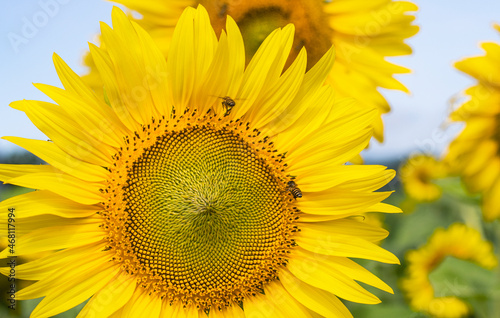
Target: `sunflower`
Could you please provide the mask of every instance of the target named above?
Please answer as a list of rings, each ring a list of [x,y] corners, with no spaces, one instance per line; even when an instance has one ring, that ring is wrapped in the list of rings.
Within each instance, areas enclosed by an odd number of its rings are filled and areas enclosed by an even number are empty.
[[[352,101],[334,99],[332,87],[323,84],[334,60],[333,48],[306,73],[306,53],[303,49],[288,69],[282,72],[295,35],[293,24],[270,33],[245,70],[243,38],[235,22],[230,18],[218,41],[205,8],[187,8],[178,22],[166,60],[147,33],[117,8],[112,10],[113,29],[103,23],[101,28],[106,51],[91,44],[90,51],[104,83],[104,99],[97,96],[56,54],[53,61],[65,89],[39,84],[35,85],[58,104],[23,100],[11,105],[25,113],[52,141],[42,141],[13,137],[4,138],[38,155],[50,165],[0,165],[0,178],[6,182],[39,190],[0,202],[0,209],[15,208],[24,233],[17,241],[14,256],[50,250],[55,253],[16,268],[17,277],[37,281],[16,294],[19,300],[43,297],[31,317],[51,317],[89,299],[79,316],[216,317],[309,317],[313,316],[352,317],[339,298],[372,305],[381,301],[359,285],[356,280],[392,293],[392,288],[348,257],[368,259],[394,264],[399,259],[375,243],[388,236],[385,230],[368,225],[357,216],[366,212],[401,212],[398,208],[380,202],[391,193],[375,191],[392,179],[395,172],[380,166],[360,166],[343,164],[365,148],[371,137],[375,111],[354,105]],[[5,249],[0,257],[9,255]]]
[[[377,88],[395,89],[408,92],[407,88],[394,78],[393,74],[408,73],[408,69],[387,61],[386,57],[411,54],[412,50],[404,41],[418,32],[419,27],[412,24],[415,18],[410,13],[419,9],[411,2],[387,0],[377,1],[355,0],[312,1],[296,0],[249,1],[233,0],[216,1],[174,0],[167,1],[147,0],[113,0],[141,14],[143,18],[135,20],[148,31],[159,46],[163,54],[167,56],[175,24],[184,7],[201,4],[206,7],[217,35],[224,29],[227,15],[231,15],[241,29],[245,43],[247,63],[251,59],[265,38],[275,29],[292,22],[297,29],[287,66],[299,55],[303,46],[308,52],[307,61],[308,69],[315,65],[333,44],[336,48],[336,64],[327,78],[327,82],[332,85],[339,96],[360,98],[359,102],[370,109],[375,107],[379,114],[373,124],[375,138],[383,142],[383,126],[381,115],[390,111],[390,106]],[[91,59],[87,56],[84,63],[92,68],[86,79],[97,91],[101,90],[102,85]]]
[[[483,43],[482,47],[487,53],[483,56],[467,58],[454,64],[457,69],[471,76],[477,80],[478,84],[465,90],[468,100],[450,115],[452,121],[465,121],[465,128],[450,145],[445,159],[453,169],[460,173],[469,190],[474,193],[481,193],[483,197],[483,214],[485,219],[490,221],[500,217],[500,70],[500,45],[496,43]],[[500,33],[500,25],[495,27]]]
[[[429,155],[420,154],[411,157],[406,161],[400,169],[399,176],[403,184],[405,191],[409,197],[417,201],[424,202],[430,202],[438,199],[441,195],[441,188],[433,182],[437,179],[446,177],[448,173],[446,165],[442,162]]]
[[[446,230],[442,229],[437,229],[426,244],[418,249],[408,252],[406,257],[407,261],[406,277],[401,282],[401,287],[409,299],[411,307],[415,310],[425,312],[433,317],[448,318],[458,318],[466,316],[470,310],[468,305],[460,299],[454,296],[439,297],[435,297],[433,288],[429,279],[429,275],[446,257],[451,256],[456,258],[470,261],[488,269],[492,269],[497,266],[497,260],[493,252],[492,244],[482,239],[480,234],[477,230],[470,228],[463,224],[455,223]]]

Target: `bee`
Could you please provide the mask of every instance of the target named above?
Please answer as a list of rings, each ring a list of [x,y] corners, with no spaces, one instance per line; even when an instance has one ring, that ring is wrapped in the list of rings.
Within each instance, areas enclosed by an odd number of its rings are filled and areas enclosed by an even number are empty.
[[[290,192],[293,196],[296,200],[296,198],[300,198],[302,197],[302,193],[300,189],[299,189],[294,181],[289,181],[287,184],[287,191],[291,191]]]
[[[235,105],[236,104],[234,100],[230,97],[228,96],[224,96],[226,97],[219,97],[223,99],[222,104],[222,105],[226,110],[225,114],[223,115],[225,116],[229,115],[230,112]]]

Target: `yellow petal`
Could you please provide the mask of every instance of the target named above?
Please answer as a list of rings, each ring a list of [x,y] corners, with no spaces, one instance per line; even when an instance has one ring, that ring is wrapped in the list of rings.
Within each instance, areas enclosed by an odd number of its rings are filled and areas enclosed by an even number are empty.
[[[401,83],[397,79],[393,78],[393,73],[409,73],[410,71],[406,68],[393,64],[385,60],[386,59],[377,52],[374,51],[370,48],[365,48],[357,54],[352,56],[357,58],[354,63],[351,56],[347,61],[343,61],[341,56],[339,53],[339,63],[343,62],[348,66],[352,73],[360,74],[373,83],[372,87],[376,85],[384,88],[400,90],[409,93],[409,90]],[[344,49],[348,51],[355,51],[360,47],[355,43],[351,44],[347,43],[343,43]]]
[[[5,183],[12,184],[33,189],[48,190],[78,203],[92,205],[103,201],[103,197],[101,196],[99,190],[103,188],[103,184],[86,182],[65,174],[59,173],[35,173],[33,174],[21,176],[5,180]]]
[[[129,110],[126,106],[122,98],[118,85],[114,70],[114,66],[109,54],[102,49],[92,44],[89,44],[89,48],[94,62],[102,80],[106,94],[108,97],[110,105],[120,120],[130,131],[134,131],[140,128],[140,126]],[[111,33],[112,31],[109,26],[101,22],[101,32],[106,32]]]
[[[236,93],[233,85],[239,85],[230,81],[232,78],[237,76],[234,72],[233,68],[233,73],[229,73],[231,70],[231,66],[228,62],[230,55],[228,39],[225,32],[222,30],[215,54],[200,89],[197,93],[197,100],[195,103],[200,113],[204,113],[215,103],[214,111],[218,114],[220,113],[224,113],[225,111],[221,104],[221,98],[227,96],[237,99]],[[243,73],[242,69],[239,76],[240,80]],[[228,90],[232,88],[231,92]]]
[[[211,308],[210,312],[208,317],[211,318],[244,318],[245,314],[243,310],[237,305],[236,304],[232,304],[231,306],[226,308],[221,311],[220,311],[216,308]]]
[[[174,313],[175,305],[171,305],[170,302],[164,301],[166,302],[163,302],[161,310],[161,317],[174,317],[173,315]],[[120,315],[119,317],[121,317]]]
[[[315,287],[331,292],[339,297],[350,301],[369,304],[381,303],[379,299],[364,289],[351,279],[342,273],[338,272],[327,266],[323,260],[319,255],[314,258],[301,251],[297,248],[293,250],[286,268],[296,277],[302,281]]]
[[[100,290],[96,293],[94,295],[80,312],[77,317],[79,318],[84,317],[100,317],[104,318],[109,316],[125,305],[130,299],[136,289],[136,279],[132,276],[125,272],[121,272],[111,280]]]
[[[45,102],[23,100],[11,103],[10,106],[25,112],[33,123],[43,132],[59,147],[64,151],[74,157],[86,162],[102,166],[108,166],[111,161],[111,157],[114,153],[113,149],[99,142],[89,135],[63,111],[61,107]]]
[[[10,208],[14,208],[15,212],[16,218],[26,218],[38,215],[49,214],[67,218],[75,218],[86,217],[94,214],[102,209],[102,207],[91,205],[83,205],[67,199],[46,190],[35,191],[16,196],[0,202],[0,209],[4,211]],[[0,216],[0,222],[6,222],[7,218],[7,214],[3,212]]]
[[[309,309],[325,317],[341,317],[352,318],[352,315],[342,302],[334,295],[324,290],[312,286],[298,279],[286,269],[281,270],[279,274],[280,280],[284,287],[292,296]]]
[[[71,175],[86,181],[97,182],[106,180],[108,173],[105,169],[100,166],[94,165],[77,159],[68,154],[51,142],[29,139],[18,137],[3,137],[3,139],[7,140],[29,151],[56,168]]]
[[[181,16],[174,31],[167,59],[167,68],[169,71],[168,81],[169,87],[172,93],[172,102],[177,114],[182,114],[188,106],[193,91],[195,78],[195,70],[193,66],[195,62],[194,50],[194,21],[196,10],[188,6],[184,11]]]
[[[140,41],[134,28],[131,22],[121,10],[117,7],[113,7],[112,14],[113,30],[106,28],[102,29],[103,42],[114,66],[114,72],[118,86],[118,90],[123,104],[135,120],[142,124],[149,123],[153,115],[154,105],[149,88],[149,80],[151,80],[151,76],[146,69],[144,57],[142,53]],[[127,46],[126,50],[122,49]]]
[[[228,45],[229,58],[227,64],[225,73],[228,80],[231,84],[228,93],[231,96],[237,93],[239,89],[244,73],[245,67],[245,52],[243,39],[240,31],[235,21],[230,17],[230,16],[226,16],[226,26]]]
[[[197,105],[199,101],[204,99],[205,92],[201,90],[202,86],[210,68],[217,46],[217,39],[215,32],[211,26],[208,13],[202,5],[198,5],[194,19],[193,40],[195,44],[194,59],[194,63],[190,66],[195,69],[195,73],[193,87],[193,97],[189,103]]]
[[[173,308],[171,317],[186,318],[204,318],[206,317],[204,312],[200,312],[194,305],[189,305],[186,307],[179,301],[177,301],[173,306]]]
[[[299,302],[289,294],[280,281],[274,281],[264,285],[264,291],[266,296],[275,307],[282,311],[282,317],[312,317],[306,308]]]
[[[327,144],[327,140],[319,138],[323,149],[316,149],[308,154],[307,155],[301,151],[289,156],[289,160],[290,166],[288,170],[289,174],[298,176],[314,169],[327,169],[332,166],[336,166],[348,162],[359,154],[368,144],[372,136],[372,128],[360,129],[357,133],[329,145]]]
[[[318,223],[310,224],[297,223],[299,228],[305,231],[310,231],[319,232],[321,236],[328,235],[332,235],[332,233],[347,236],[351,235],[357,237],[373,242],[377,242],[387,237],[389,233],[387,230],[353,219],[338,219],[340,220],[335,220]]]
[[[368,208],[363,212],[374,212],[393,213],[401,213],[403,212],[400,208],[389,204],[383,203],[378,203]]]
[[[94,120],[98,124],[97,128],[105,134],[109,134],[109,136],[114,141],[109,141],[109,145],[117,145],[122,141],[121,136],[129,132],[119,119],[115,113],[105,102],[98,98],[96,96],[92,91],[76,73],[72,71],[70,67],[55,53],[53,57],[55,67],[59,77],[64,86],[64,87],[70,96],[76,96],[79,98],[72,98],[72,102],[76,104],[76,100],[81,101],[80,108],[77,110],[84,116],[88,116]],[[66,107],[65,111],[76,111],[76,109],[72,110]]]
[[[303,192],[303,197],[297,203],[301,210],[306,213],[316,214],[335,215],[351,213],[359,213],[366,212],[366,209],[387,198],[390,194],[390,192],[372,192],[368,193],[349,191],[334,188],[332,189],[320,192]]]
[[[325,3],[324,10],[331,14],[338,14],[363,11],[370,11],[375,9],[378,7],[386,5],[391,2],[388,0],[372,0],[368,1],[364,0],[337,0],[339,1]]]
[[[373,165],[340,165],[342,166],[333,167],[327,170],[323,168],[321,171],[311,170],[308,172],[300,175],[300,189],[307,192],[314,191],[322,191],[340,184],[348,183],[351,181],[357,180],[364,177],[371,177],[375,175],[379,175],[387,168],[383,166]]]
[[[67,272],[57,276],[58,281],[63,283],[57,288],[51,288],[52,292],[46,295],[33,311],[31,317],[50,317],[65,311],[76,306],[83,302],[105,286],[121,269],[110,262],[95,267],[90,270],[84,271],[81,269],[68,275]]]
[[[299,136],[310,133],[320,127],[325,121],[330,111],[334,106],[335,101],[334,92],[330,86],[326,85],[319,89],[313,94],[305,97],[298,107],[296,103],[291,109],[287,109],[285,114],[278,116],[279,120],[273,120],[275,127],[268,127],[270,136],[280,133],[273,139],[279,149],[289,149],[296,143],[295,139]],[[293,125],[287,121],[294,120]]]
[[[474,150],[473,151],[473,155],[471,152],[471,157],[463,171],[464,174],[467,175],[473,174],[481,170],[490,163],[493,158],[497,155],[498,147],[497,142],[493,140],[486,140],[482,142],[477,142]],[[469,122],[466,124],[469,125]]]
[[[272,64],[268,72],[262,74],[265,80],[262,88],[261,95],[267,92],[271,87],[275,86],[283,72],[283,69],[288,58],[290,54],[291,47],[292,47],[295,30],[295,26],[291,23],[282,28],[281,33],[281,39],[280,50],[274,59]],[[250,61],[248,68],[251,64]]]
[[[307,223],[304,222],[300,232],[294,237],[297,244],[306,250],[321,254],[334,256],[345,257],[368,259],[391,264],[399,264],[399,261],[397,257],[388,251],[373,243],[358,237],[351,235],[346,235],[335,233],[327,233],[314,230],[308,227],[317,224]]]
[[[303,79],[307,61],[305,51],[303,48],[293,63],[277,81],[274,87],[270,88],[257,100],[255,102],[259,107],[253,109],[252,113],[248,115],[248,119],[257,127],[261,127],[273,120],[288,108],[289,105],[295,97],[301,86]]]
[[[31,254],[44,251],[56,250],[66,248],[80,246],[100,241],[104,236],[104,232],[100,227],[100,223],[93,222],[89,224],[60,226],[56,227],[50,227],[37,229],[19,238],[16,242],[13,254],[12,251],[9,247],[5,248],[0,254],[0,258],[4,258],[10,256],[15,256]]]
[[[391,287],[386,284],[379,278],[358,264],[351,260],[347,258],[343,257],[335,257],[331,256],[324,260],[325,265],[329,266],[339,272],[344,274],[352,279],[372,286],[392,294],[394,293]]]
[[[201,113],[206,111],[209,105],[216,103],[215,108],[215,113],[222,113],[226,111],[222,107],[220,98],[226,96],[233,98],[239,105],[240,101],[238,93],[243,76],[245,67],[245,53],[242,35],[234,20],[230,16],[226,16],[226,29],[227,33],[222,29],[215,54],[202,86],[199,93],[205,93],[205,100],[199,100]]]
[[[498,67],[498,61],[495,57],[500,51],[500,45],[495,43],[486,43],[481,46],[487,50],[485,56],[474,57],[468,58],[461,61],[455,63],[455,67],[459,70],[468,74],[479,80],[479,81],[484,83],[488,83],[492,85],[500,85],[500,75],[490,71]]]
[[[106,267],[106,265],[114,265],[114,263],[109,261],[111,257],[109,253],[103,253],[95,252],[88,255],[84,254],[80,254],[81,257],[68,264],[64,269],[60,269],[53,275],[49,275],[46,279],[38,281],[19,291],[16,295],[16,299],[25,300],[23,299],[38,298],[47,295],[52,289],[55,286],[73,284],[75,282],[72,276],[80,276],[86,272],[93,271],[97,268],[102,267]],[[104,244],[91,244],[96,247],[103,248]],[[88,251],[92,251],[93,247],[89,246]],[[48,286],[52,286],[52,288],[47,288]],[[84,280],[86,277],[82,277]]]
[[[500,192],[500,178],[497,178],[493,184],[491,189],[484,195],[482,205],[484,218],[488,221],[492,221],[500,217],[500,196],[496,195]]]
[[[473,176],[474,184],[468,184],[472,191],[477,191],[480,189],[491,189],[493,184],[500,174],[500,158],[496,157],[490,160],[488,164],[483,167],[478,173]]]
[[[124,307],[121,308],[117,310],[108,317],[110,318],[122,318],[126,316],[126,312],[124,311]],[[169,317],[171,316],[167,316],[165,317]]]
[[[304,157],[310,157],[317,153],[330,153],[330,157],[332,156],[331,152],[341,145],[351,140],[355,139],[362,143],[364,134],[368,133],[372,130],[368,127],[373,121],[376,111],[368,110],[360,114],[357,114],[356,118],[350,118],[350,116],[343,116],[335,120],[330,121],[317,130],[308,132],[303,135],[296,136],[292,143],[288,149],[287,156],[290,161],[290,165],[294,166],[295,162]]]
[[[375,1],[373,4],[363,0],[361,5],[358,0],[351,3],[352,10],[357,5],[356,11],[351,11],[350,14],[337,15],[328,21],[332,28],[340,33],[359,35],[360,31],[358,26],[363,26],[377,24],[376,28],[364,28],[365,32],[364,36],[378,36],[379,34],[392,33],[392,29],[399,29],[404,26],[409,25],[416,17],[404,14],[408,11],[415,11],[419,8],[415,4],[403,1],[397,2],[397,10],[388,6],[393,5],[391,1]],[[388,16],[387,22],[380,23],[375,14],[380,14],[380,10]],[[342,4],[333,4],[324,9],[332,13],[336,11],[335,7]],[[376,7],[372,9],[367,9],[372,6]],[[360,6],[365,9],[359,10]]]
[[[387,184],[395,177],[396,173],[394,170],[385,170],[380,173],[372,175],[366,175],[363,177],[350,180],[346,181],[343,183],[336,186],[337,188],[355,191],[374,191],[379,189]]]
[[[349,97],[354,97],[362,94],[363,98],[358,101],[361,103],[368,104],[365,106],[372,107],[376,107],[383,113],[390,111],[390,107],[385,99],[374,87],[376,84],[361,73],[357,72],[350,72],[350,64],[344,63],[337,61],[329,76],[329,82],[340,96]],[[342,78],[342,81],[334,80],[337,78]]]
[[[145,62],[146,74],[145,79],[148,83],[143,85],[149,89],[155,107],[159,115],[168,114],[171,112],[172,98],[171,93],[168,88],[167,80],[168,76],[168,71],[166,61],[163,55],[159,50],[150,36],[146,31],[133,22],[131,22],[138,35],[138,40],[142,43],[140,45]]]
[[[52,227],[72,225],[83,224],[91,223],[96,221],[91,218],[75,218],[69,219],[47,214],[43,215],[38,215],[26,218],[19,218],[15,217],[15,232],[16,236],[21,236],[25,235],[29,233],[34,229],[45,227]],[[0,233],[0,237],[8,237],[9,232],[5,231]],[[14,213],[15,216],[15,210]]]
[[[48,277],[54,276],[61,268],[65,268],[76,263],[80,262],[84,259],[87,261],[102,257],[99,253],[103,250],[104,245],[92,244],[65,249],[20,265],[16,266],[16,277],[20,279],[29,280],[42,280]],[[10,267],[1,267],[0,272],[5,275],[8,275]]]
[[[267,317],[286,318],[286,317],[283,311],[280,307],[276,307],[271,299],[265,295],[258,293],[250,297],[246,298],[243,304],[244,309],[245,317]]]
[[[330,86],[322,86],[333,65],[335,58],[335,51],[333,47],[304,75],[302,84],[294,99],[290,104],[286,111],[267,124],[266,130],[269,130],[268,135],[274,135],[283,131],[289,127],[295,127],[298,125],[304,127],[312,122],[311,118],[318,116],[326,117],[326,116],[333,104],[333,91]],[[297,134],[298,130],[294,130],[291,134]]]
[[[57,173],[58,170],[51,166],[45,165],[21,164],[0,164],[0,180],[4,180],[3,181],[14,178],[27,175],[33,175],[41,173]]]
[[[162,300],[158,296],[150,295],[150,292],[141,288],[137,288],[128,302],[124,305],[123,311],[127,313],[131,317],[160,317],[160,314],[162,306]]]
[[[98,143],[105,143],[110,146],[117,148],[122,144],[122,135],[117,134],[118,130],[114,130],[114,128],[118,129],[119,127],[116,122],[107,120],[107,117],[102,117],[115,115],[111,112],[109,112],[109,106],[105,105],[108,110],[107,114],[101,114],[104,112],[99,112],[85,101],[81,100],[79,96],[57,87],[43,84],[35,84],[33,85],[54,101],[66,112],[67,116],[81,127],[85,132],[93,137]]]
[[[262,78],[267,78],[271,81],[275,81],[281,73],[282,68],[279,72],[275,69],[283,56],[283,49],[294,35],[290,27],[285,30],[278,29],[272,32],[263,42],[251,60],[244,73],[241,86],[237,96],[243,99],[233,111],[235,119],[243,116],[252,106],[262,92],[266,87],[264,86],[266,81]]]
[[[290,68],[282,75],[284,65],[287,59],[293,42],[294,26],[290,23],[280,31],[280,36],[277,41],[282,42],[278,44],[279,50],[275,56],[274,52],[269,59],[273,62],[268,70],[264,69],[260,79],[263,85],[257,97],[254,101],[254,107],[250,108],[247,117],[249,121],[254,122],[256,127],[259,128],[280,114],[288,105],[292,101],[301,85],[304,74],[306,59],[305,50],[301,50],[301,52]],[[256,54],[248,66],[247,71],[251,70],[253,60],[258,56],[259,50]],[[287,91],[286,86],[291,86]]]

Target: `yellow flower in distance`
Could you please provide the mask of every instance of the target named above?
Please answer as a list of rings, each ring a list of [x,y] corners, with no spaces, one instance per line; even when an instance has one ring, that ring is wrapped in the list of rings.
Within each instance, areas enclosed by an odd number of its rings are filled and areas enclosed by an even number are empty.
[[[454,170],[461,174],[464,181],[470,191],[474,193],[481,193],[483,197],[482,209],[484,218],[489,221],[500,218],[500,44],[490,42],[481,44],[486,54],[482,56],[467,58],[454,64],[457,69],[471,76],[477,80],[478,84],[469,88],[464,93],[469,97],[467,101],[451,114],[451,120],[465,122],[465,128],[450,145],[445,159]],[[500,33],[500,25],[495,26]]]
[[[393,74],[408,73],[408,69],[386,61],[387,57],[411,54],[412,50],[404,41],[418,32],[419,27],[412,24],[415,18],[410,14],[418,9],[412,2],[387,0],[377,1],[353,0],[312,1],[296,0],[258,0],[254,1],[232,0],[221,1],[127,0],[113,0],[137,12],[142,16],[137,22],[147,30],[161,49],[164,55],[167,56],[174,26],[184,7],[201,4],[206,7],[217,35],[224,29],[227,15],[232,16],[241,30],[245,41],[246,57],[248,63],[266,37],[275,29],[293,23],[297,29],[287,66],[297,57],[303,46],[308,50],[308,69],[317,63],[333,44],[336,48],[336,62],[326,82],[332,85],[339,96],[359,98],[359,102],[370,109],[376,107],[379,113],[374,124],[374,135],[379,141],[383,141],[383,126],[381,115],[390,111],[390,106],[384,97],[379,93],[378,88],[394,89],[408,92],[407,88],[394,78]],[[94,69],[88,76],[88,81],[98,91],[102,85]],[[86,65],[93,66],[90,60],[87,56]]]
[[[302,50],[290,67],[282,72],[295,36],[293,24],[272,32],[245,69],[243,38],[233,19],[228,18],[225,32],[217,39],[205,8],[187,8],[177,24],[166,61],[147,33],[118,9],[113,10],[113,29],[103,23],[101,27],[105,51],[91,44],[91,53],[104,83],[105,98],[100,98],[57,56],[53,59],[64,89],[40,84],[35,85],[57,103],[22,100],[11,105],[24,112],[52,141],[4,137],[43,158],[49,165],[0,165],[0,178],[6,182],[39,190],[1,202],[1,210],[14,206],[29,232],[18,239],[14,256],[54,249],[53,254],[16,268],[16,276],[37,281],[16,294],[19,300],[43,297],[31,317],[50,317],[90,299],[79,316],[118,317],[276,317],[352,317],[339,298],[372,305],[381,301],[356,282],[362,282],[392,293],[388,285],[349,258],[360,258],[398,264],[397,257],[375,244],[389,234],[385,230],[368,225],[355,217],[367,212],[401,212],[398,208],[380,202],[391,193],[376,191],[394,177],[394,172],[381,166],[344,165],[366,147],[372,135],[371,124],[377,113],[347,101],[336,101],[331,87],[323,84],[334,60],[333,48],[306,73],[306,50]],[[8,257],[9,251],[3,250],[0,257]]]
[[[438,199],[441,195],[441,188],[433,182],[437,179],[446,177],[448,173],[445,164],[428,155],[420,154],[411,157],[404,163],[400,170],[399,176],[403,184],[404,189],[408,196],[417,201],[430,202]]]
[[[467,304],[455,296],[435,297],[435,293],[433,288],[429,279],[429,275],[446,257],[451,256],[456,258],[470,261],[488,269],[492,269],[497,266],[497,260],[493,252],[492,244],[483,240],[479,232],[463,224],[455,223],[446,230],[442,229],[437,229],[425,245],[416,250],[409,251],[406,256],[408,265],[406,271],[406,276],[401,282],[401,287],[408,297],[411,306],[414,310],[426,312],[432,317],[447,318],[456,318],[465,317],[469,312],[469,308]]]

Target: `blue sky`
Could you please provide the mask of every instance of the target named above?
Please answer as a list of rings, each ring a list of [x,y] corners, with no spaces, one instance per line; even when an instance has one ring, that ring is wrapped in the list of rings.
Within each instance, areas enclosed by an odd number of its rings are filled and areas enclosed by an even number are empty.
[[[446,119],[450,109],[450,99],[473,82],[470,78],[454,69],[452,63],[465,57],[483,54],[478,43],[486,41],[500,42],[500,34],[492,29],[493,22],[500,23],[500,0],[467,1],[463,0],[422,0],[414,2],[421,8],[417,15],[417,23],[421,28],[419,34],[407,41],[414,49],[414,55],[390,59],[395,63],[409,67],[414,72],[397,77],[412,91],[410,95],[392,91],[383,91],[392,106],[392,112],[384,116],[386,140],[383,145],[374,142],[364,155],[368,162],[383,162],[394,159],[401,159],[413,152],[422,151],[443,152],[450,139],[460,130],[460,125],[446,125]],[[31,84],[42,83],[60,86],[52,61],[52,54],[56,51],[77,73],[84,74],[86,69],[82,66],[82,56],[88,47],[87,42],[95,42],[95,36],[99,30],[99,20],[109,23],[112,3],[102,0],[79,1],[75,0],[4,0],[0,5],[0,136],[18,136],[37,139],[47,139],[21,112],[10,108],[8,103],[21,99],[49,100]],[[18,149],[18,147],[0,139],[0,153],[4,154]]]

